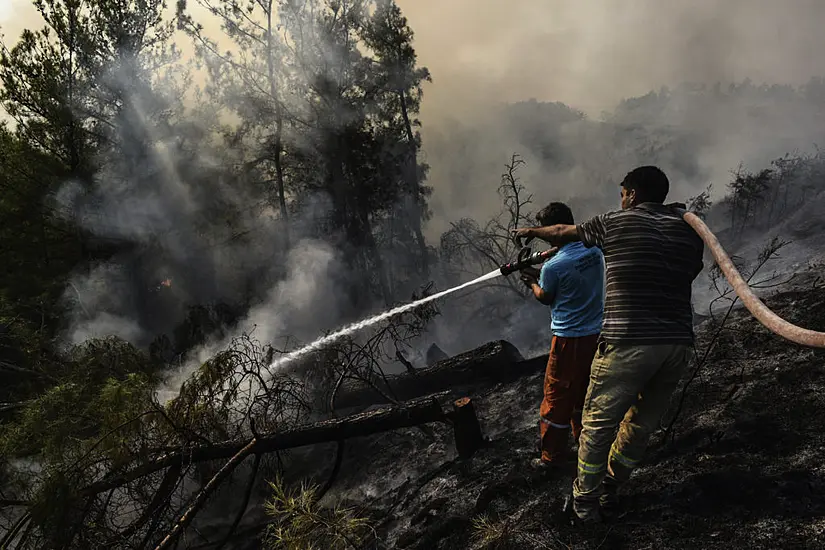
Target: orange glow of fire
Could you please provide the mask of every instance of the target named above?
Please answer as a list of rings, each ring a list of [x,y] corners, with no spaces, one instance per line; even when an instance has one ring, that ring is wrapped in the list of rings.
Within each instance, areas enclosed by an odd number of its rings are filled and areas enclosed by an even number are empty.
[[[172,280],[169,278],[168,278],[160,282],[161,285],[167,287],[171,287],[172,285]]]

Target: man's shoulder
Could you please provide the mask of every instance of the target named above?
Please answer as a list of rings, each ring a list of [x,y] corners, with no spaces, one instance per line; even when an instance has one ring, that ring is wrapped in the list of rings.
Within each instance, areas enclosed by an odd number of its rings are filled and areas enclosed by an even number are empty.
[[[564,251],[560,251],[544,263],[541,268],[543,270],[553,270],[562,267],[569,262],[569,258],[567,254],[564,253]]]
[[[582,245],[581,255],[585,257],[593,256],[596,257],[601,258],[603,257],[603,253],[601,249],[597,247],[591,247],[589,248]]]
[[[592,216],[585,220],[584,222],[577,224],[577,227],[583,224],[589,224],[595,221],[603,223],[609,221],[613,219],[617,216],[621,216],[626,211],[619,209],[621,210],[613,210]]]
[[[566,270],[579,268],[582,261],[591,258],[600,260],[603,256],[602,251],[597,247],[593,247],[589,248],[580,242],[577,242],[566,245],[561,251],[546,262],[543,267],[561,272]]]
[[[569,245],[570,249],[567,257],[570,262],[578,262],[583,258],[587,258],[592,256],[601,257],[603,252],[597,247],[587,247],[581,242],[576,242]]]
[[[545,270],[559,272],[566,270],[576,258],[576,254],[571,251],[571,245],[566,245],[542,265],[542,270]]]
[[[609,212],[609,219],[614,222],[615,228],[623,234],[629,232],[635,234],[644,234],[655,230],[654,228],[663,225],[672,229],[690,229],[689,225],[676,210],[660,205],[645,204],[622,210]]]

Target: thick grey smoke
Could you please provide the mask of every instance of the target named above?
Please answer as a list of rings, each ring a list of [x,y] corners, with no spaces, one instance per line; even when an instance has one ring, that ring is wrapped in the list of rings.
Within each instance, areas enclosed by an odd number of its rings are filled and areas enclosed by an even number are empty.
[[[430,181],[436,190],[432,199],[435,218],[428,228],[428,237],[437,237],[446,227],[446,222],[475,208],[480,217],[498,209],[495,189],[502,164],[513,151],[523,152],[529,163],[529,138],[510,114],[494,115],[500,104],[525,100],[560,101],[598,120],[604,111],[613,111],[620,100],[688,82],[725,85],[749,78],[756,83],[803,85],[812,76],[825,75],[825,59],[817,54],[825,45],[819,22],[825,17],[825,4],[812,0],[785,3],[763,0],[657,2],[653,0],[621,2],[584,2],[572,0],[518,0],[504,3],[493,0],[398,0],[415,32],[420,62],[431,69],[434,82],[426,87],[422,114],[424,147],[431,166]],[[658,126],[668,125],[698,136],[698,151],[682,151],[684,156],[694,155],[700,170],[691,181],[676,176],[674,196],[684,198],[711,180],[719,191],[739,161],[762,163],[795,147],[811,148],[823,125],[813,111],[789,113],[781,101],[753,108],[772,111],[769,121],[753,112],[728,112],[724,101],[710,106],[670,110],[665,116],[627,122]],[[571,124],[562,131],[571,134],[560,141],[576,156],[574,165],[561,173],[532,161],[532,186],[539,202],[563,195],[594,195],[594,187],[603,185],[587,166],[596,163],[615,180],[644,158],[624,158],[611,150],[616,145],[602,135],[595,145],[585,124]],[[671,163],[670,172],[680,176]]]
[[[198,366],[229,346],[233,338],[242,333],[248,334],[261,343],[269,344],[278,349],[292,348],[295,341],[306,343],[316,338],[320,330],[332,328],[338,317],[338,312],[344,310],[344,305],[336,300],[335,283],[340,274],[341,259],[336,252],[328,243],[312,239],[302,239],[291,248],[285,262],[288,267],[287,275],[270,289],[263,300],[253,306],[231,333],[212,338],[192,353],[185,364],[171,374],[159,392],[159,397],[166,399],[176,396],[182,384]]]
[[[663,85],[673,86],[684,81],[695,82],[740,81],[748,77],[757,82],[800,84],[825,71],[825,61],[819,53],[825,44],[820,28],[825,12],[825,4],[816,0],[777,2],[770,0],[678,0],[665,3],[652,0],[613,2],[569,0],[514,0],[506,3],[495,0],[397,0],[416,34],[416,48],[421,62],[432,70],[435,82],[427,88],[423,120],[430,127],[442,117],[478,113],[495,101],[510,102],[534,97],[541,100],[561,101],[597,116],[603,110],[609,110],[622,98],[642,95]]]
[[[68,181],[56,196],[57,208],[93,236],[93,245],[118,250],[116,257],[75,274],[64,294],[71,311],[67,340],[74,345],[89,338],[116,335],[140,346],[148,346],[160,333],[170,336],[176,349],[186,348],[205,337],[209,343],[192,358],[199,362],[227,344],[236,332],[224,333],[225,326],[240,321],[236,331],[253,332],[259,342],[277,344],[278,339],[289,335],[301,341],[312,338],[319,330],[334,328],[343,309],[336,301],[340,273],[335,271],[335,252],[325,243],[302,239],[311,220],[323,217],[330,205],[314,197],[304,198],[303,214],[290,222],[294,244],[284,256],[283,227],[270,204],[266,188],[224,168],[233,164],[233,149],[211,144],[209,123],[191,109],[184,123],[169,122],[163,112],[178,90],[158,79],[153,90],[140,89],[127,69],[111,73],[100,83],[105,90],[123,95],[124,108],[115,115],[109,140],[101,156],[101,167],[90,187]],[[190,329],[211,332],[197,337],[181,332],[181,322],[192,314],[192,306],[211,306],[214,317],[212,324],[196,319]]]
[[[419,61],[431,70],[434,83],[426,85],[422,114],[424,151],[434,192],[431,205],[434,215],[426,230],[432,243],[458,218],[470,217],[483,221],[501,208],[496,190],[505,163],[515,151],[528,162],[519,174],[533,197],[533,212],[551,200],[568,200],[578,220],[618,206],[618,181],[636,164],[659,163],[672,178],[671,200],[685,201],[711,184],[718,202],[740,161],[746,169],[759,169],[786,152],[810,151],[825,138],[825,104],[812,89],[804,101],[782,90],[732,99],[729,86],[750,79],[755,84],[803,86],[813,77],[825,75],[825,59],[817,54],[825,45],[818,23],[825,17],[825,4],[812,0],[781,4],[770,0],[590,2],[567,0],[518,0],[504,3],[491,0],[398,0],[415,32]],[[546,337],[546,311],[525,306],[509,320],[507,337],[528,344]],[[504,334],[493,325],[483,326],[458,339],[452,332],[456,324],[447,308],[434,333],[458,350]],[[812,248],[806,235],[786,235],[797,241],[782,252],[789,265],[803,261]],[[711,297],[705,276],[696,283],[699,310]],[[765,239],[761,238],[741,255],[752,258]],[[706,86],[703,94],[682,82]]]
[[[578,219],[616,206],[618,180],[637,163],[658,162],[672,175],[672,200],[683,200],[711,184],[720,192],[740,161],[750,168],[764,167],[769,160],[794,149],[809,150],[825,133],[824,103],[783,99],[782,92],[732,102],[727,94],[694,94],[682,82],[699,83],[726,93],[731,82],[803,85],[810,77],[825,74],[825,35],[818,29],[825,13],[825,4],[815,0],[780,3],[769,0],[585,2],[570,0],[516,0],[504,3],[493,0],[397,0],[415,32],[419,63],[430,68],[435,82],[426,85],[422,114],[425,159],[431,166],[428,183],[435,189],[431,204],[434,216],[425,229],[432,246],[453,220],[467,216],[481,221],[501,208],[496,188],[509,155],[518,151],[528,163],[519,174],[534,197],[534,210],[553,199],[569,200]],[[169,135],[160,135],[141,177],[166,182],[136,197],[121,174],[100,178],[96,197],[88,198],[67,187],[62,200],[80,214],[91,198],[105,205],[105,219],[86,220],[86,228],[114,239],[128,238],[139,243],[134,255],[154,257],[148,272],[137,275],[126,257],[115,267],[106,264],[76,279],[65,295],[75,304],[74,342],[108,330],[134,341],[144,334],[145,325],[162,317],[180,320],[185,304],[255,295],[243,273],[255,270],[260,291],[286,275],[269,270],[277,228],[271,212],[265,210],[240,216],[236,226],[222,234],[205,236],[196,232],[198,218],[239,202],[224,182],[214,182],[203,191],[210,164],[225,161],[201,151],[181,167]],[[491,328],[460,338],[454,335],[456,319],[444,304],[445,318],[433,333],[451,353],[500,333]],[[3,23],[6,39],[19,35],[19,29],[40,25],[29,0],[13,0],[16,17]],[[167,302],[155,312],[125,289],[138,285]],[[199,17],[225,49],[216,22]],[[671,89],[667,94],[638,98],[664,85]],[[318,273],[322,283],[327,264],[323,261],[308,274]],[[315,329],[334,328],[334,316],[314,316],[332,325]],[[254,226],[256,239],[236,239]],[[616,109],[623,98],[637,98]],[[539,102],[507,105],[534,98]],[[119,314],[144,309],[141,315]]]

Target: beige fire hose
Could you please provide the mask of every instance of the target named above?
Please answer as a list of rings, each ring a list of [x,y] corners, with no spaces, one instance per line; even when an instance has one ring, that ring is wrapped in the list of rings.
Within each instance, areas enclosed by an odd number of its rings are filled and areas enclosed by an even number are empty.
[[[710,249],[723,274],[745,306],[757,320],[772,332],[795,343],[810,347],[825,348],[825,333],[806,329],[796,326],[782,319],[768,308],[752,291],[720,244],[716,237],[699,217],[689,212],[683,212],[683,218],[697,233]]]

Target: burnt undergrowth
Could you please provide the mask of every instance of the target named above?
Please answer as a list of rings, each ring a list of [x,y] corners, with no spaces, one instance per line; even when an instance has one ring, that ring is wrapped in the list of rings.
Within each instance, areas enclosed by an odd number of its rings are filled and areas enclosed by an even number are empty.
[[[483,380],[453,390],[473,397],[488,441],[469,461],[456,458],[450,426],[437,424],[427,431],[405,429],[361,439],[347,447],[336,486],[326,498],[358,505],[376,531],[366,547],[419,549],[488,548],[819,548],[825,541],[825,471],[821,459],[825,450],[825,353],[796,346],[769,333],[742,308],[734,306],[721,331],[712,317],[697,328],[697,348],[701,349],[717,331],[717,345],[685,395],[683,406],[671,435],[655,434],[648,455],[625,490],[623,515],[613,523],[585,528],[573,525],[561,508],[576,468],[546,474],[529,468],[536,444],[536,412],[541,396],[542,371],[534,370],[517,379],[494,384]],[[816,273],[803,276],[763,299],[783,318],[816,330],[824,329],[825,288],[816,283]],[[318,448],[302,452],[328,462],[334,446],[327,453]]]

